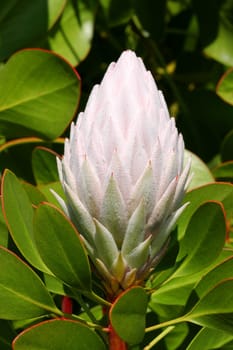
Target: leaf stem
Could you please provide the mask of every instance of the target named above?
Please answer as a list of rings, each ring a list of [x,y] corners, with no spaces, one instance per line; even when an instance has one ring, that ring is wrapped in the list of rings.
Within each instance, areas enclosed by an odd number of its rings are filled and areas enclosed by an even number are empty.
[[[143,350],[149,350],[155,345],[168,334],[176,327],[174,326],[169,326],[156,337],[145,347],[144,348]]]
[[[85,293],[88,297],[94,301],[95,301],[99,304],[104,306],[111,307],[112,304],[106,300],[96,294],[92,291],[93,292],[87,292]]]
[[[1,145],[0,146],[0,152],[4,151],[6,149],[10,148],[14,146],[31,143],[56,143],[63,144],[64,142],[64,138],[58,138],[54,140],[48,140],[42,139],[38,137],[24,137],[22,138],[11,140]]]
[[[146,327],[145,332],[148,332],[146,333],[162,328],[172,326],[179,323],[185,322],[186,320],[185,316],[181,316],[183,317],[179,317],[175,319],[171,320],[158,324],[155,325],[147,328]]]

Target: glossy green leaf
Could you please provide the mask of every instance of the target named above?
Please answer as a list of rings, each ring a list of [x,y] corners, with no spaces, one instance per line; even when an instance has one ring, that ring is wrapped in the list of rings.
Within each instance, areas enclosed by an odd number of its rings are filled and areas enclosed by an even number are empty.
[[[174,274],[176,276],[183,276],[196,273],[204,269],[217,258],[225,244],[226,232],[226,223],[222,205],[217,202],[206,202],[197,209],[191,218],[186,230],[183,238],[180,243],[180,248],[177,261],[182,261],[181,265]]]
[[[192,291],[196,281],[198,277],[198,275],[196,279],[195,274],[194,276],[182,277],[173,278],[169,280],[163,284],[158,288],[154,292],[151,297],[151,303],[155,304],[157,303],[167,305],[179,305],[184,306],[186,303]]]
[[[232,105],[233,105],[233,69],[231,68],[223,75],[217,86],[216,92],[224,101]],[[233,31],[232,34],[233,36]]]
[[[233,205],[232,207],[233,199],[233,185],[225,183],[215,183],[211,184],[208,184],[192,190],[185,195],[185,202],[189,202],[188,206],[185,210],[178,222],[178,234],[180,238],[183,237],[184,234],[191,217],[199,206],[203,203],[207,201],[219,201],[223,204],[226,216],[227,221],[231,221],[233,218]]]
[[[141,342],[144,336],[145,326],[145,318],[148,299],[147,295],[144,289],[140,287],[132,287],[132,288],[122,293],[116,300],[111,308],[110,313],[110,320],[112,325],[114,329],[120,337],[125,341],[130,344],[137,344]]]
[[[219,264],[213,269],[205,275],[195,287],[195,291],[199,298],[202,298],[206,293],[220,282],[225,279],[232,278],[233,276],[233,257],[231,256]]]
[[[28,49],[20,51],[13,55],[5,65],[1,68],[0,73],[0,127],[1,133],[8,137],[17,137],[33,135],[44,138],[53,139],[61,135],[75,114],[79,98],[80,89],[78,76],[74,69],[58,56],[50,52],[37,49]]]
[[[90,269],[88,259],[82,243],[77,231],[70,221],[65,216],[60,210],[50,204],[43,204],[38,207],[35,214],[34,228],[36,244],[39,252],[44,262],[53,273],[58,278],[65,283],[80,290],[91,290],[91,282]]]
[[[230,333],[231,335],[233,332],[233,295],[232,291],[233,285],[233,278],[225,280],[220,283],[207,293],[193,308],[185,317],[186,320],[205,326],[209,328],[216,328]]]
[[[221,179],[225,179],[223,180],[229,179],[233,180],[233,160],[231,161],[225,162],[221,164],[217,167],[214,170],[213,168],[213,173],[216,178]]]
[[[34,216],[32,205],[26,192],[23,186],[14,174],[7,169],[4,173],[2,183],[2,196],[3,212],[11,235],[16,245],[22,254],[32,265],[40,270],[45,272],[49,272],[42,260],[39,254],[35,243],[33,229],[33,214]]]
[[[233,339],[233,335],[231,335],[228,333],[219,330],[207,328],[202,328],[192,340],[190,344],[188,346],[186,350],[203,350],[222,349],[222,346],[227,343],[231,340]]]
[[[31,203],[36,206],[40,204],[42,202],[46,201],[46,197],[43,194],[38,188],[31,184],[27,182],[23,182],[25,183],[22,183],[23,187],[25,190],[28,196]]]
[[[57,181],[59,180],[58,175],[56,160],[56,156],[59,156],[54,152],[44,147],[38,147],[33,151],[32,158],[32,166],[33,172],[37,185],[44,184],[46,184]]]
[[[66,0],[39,0],[35,1],[21,0],[2,0],[1,3],[0,26],[0,61],[4,60],[10,56],[15,51],[25,47],[32,47],[35,41],[45,36],[48,30],[52,27],[64,8]]]
[[[58,279],[55,276],[44,273],[44,282],[48,291],[49,291],[56,294],[61,295],[66,295],[65,289],[63,283]]]
[[[78,0],[72,1],[73,0],[68,0],[64,11],[59,22],[54,27],[50,32],[47,39],[49,48],[55,52],[59,54],[68,60],[72,65],[76,65],[85,58],[89,51],[91,47],[91,42],[93,37],[94,23],[95,11],[96,3],[93,1]]]
[[[61,313],[56,307],[50,295],[41,281],[34,271],[14,254],[6,249],[7,248],[0,247],[0,294],[1,298],[0,317],[2,319],[16,320],[36,317],[50,313],[61,314]]]
[[[35,326],[28,329],[17,336],[13,343],[13,350],[37,350],[41,349],[52,350],[85,350],[89,349],[98,350],[106,350],[106,346],[104,344],[102,340],[93,330],[82,324],[78,322],[67,320],[62,319],[58,320],[54,320],[41,323]]]
[[[52,190],[56,192],[61,198],[65,199],[64,192],[60,181],[56,181],[58,182],[55,182],[47,184],[42,184],[38,186],[38,188],[40,191],[46,198],[48,203],[49,202],[55,204],[56,206],[60,208],[60,205],[55,197],[51,191]]]
[[[188,190],[207,184],[211,182],[214,182],[215,180],[209,169],[205,163],[197,156],[193,153],[187,150],[185,152],[185,156],[184,160],[185,164],[191,157],[191,165],[190,174],[192,174],[192,179],[189,185]]]

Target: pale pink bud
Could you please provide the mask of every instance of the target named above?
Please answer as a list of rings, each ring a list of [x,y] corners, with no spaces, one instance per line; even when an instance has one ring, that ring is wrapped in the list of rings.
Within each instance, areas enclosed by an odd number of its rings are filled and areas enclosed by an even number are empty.
[[[66,202],[59,200],[83,237],[91,259],[104,279],[108,289],[114,292],[121,288],[124,289],[140,281],[154,265],[162,251],[177,220],[185,206],[181,206],[188,178],[190,163],[183,170],[184,145],[182,136],[177,131],[174,119],[170,118],[166,104],[162,94],[158,89],[150,72],[146,70],[142,60],[131,51],[124,51],[116,63],[111,63],[100,85],[94,86],[84,112],[79,114],[76,124],[71,125],[70,139],[66,140],[63,160],[58,160],[59,176],[65,192]]]

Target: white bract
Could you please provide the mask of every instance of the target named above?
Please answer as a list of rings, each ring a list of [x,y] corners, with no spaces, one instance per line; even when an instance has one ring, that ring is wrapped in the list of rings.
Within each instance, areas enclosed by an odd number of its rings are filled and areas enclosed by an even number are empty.
[[[76,124],[71,125],[70,139],[65,140],[64,158],[58,161],[59,176],[65,193],[66,201],[56,196],[66,212],[76,226],[83,238],[89,254],[110,293],[140,283],[157,261],[167,243],[171,231],[184,208],[181,204],[187,184],[190,163],[183,170],[184,142],[176,128],[174,119],[170,118],[166,104],[162,94],[157,88],[151,73],[146,70],[142,60],[131,51],[124,51],[116,63],[110,65],[100,85],[94,86],[84,112],[79,114]]]

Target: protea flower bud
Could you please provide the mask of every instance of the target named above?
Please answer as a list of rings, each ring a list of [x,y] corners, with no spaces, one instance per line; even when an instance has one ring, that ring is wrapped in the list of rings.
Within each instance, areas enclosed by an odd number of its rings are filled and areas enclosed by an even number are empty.
[[[92,261],[102,278],[109,294],[113,294],[134,284],[140,283],[158,259],[178,218],[184,209],[181,203],[185,191],[190,166],[183,167],[184,144],[182,136],[178,132],[173,118],[170,118],[162,93],[158,90],[150,72],[146,70],[142,60],[131,51],[124,51],[116,63],[110,65],[100,85],[94,86],[84,112],[79,114],[76,124],[71,125],[70,139],[66,140],[63,160],[58,160],[59,177],[65,191],[66,201],[59,200],[64,209],[76,226],[83,238]]]

